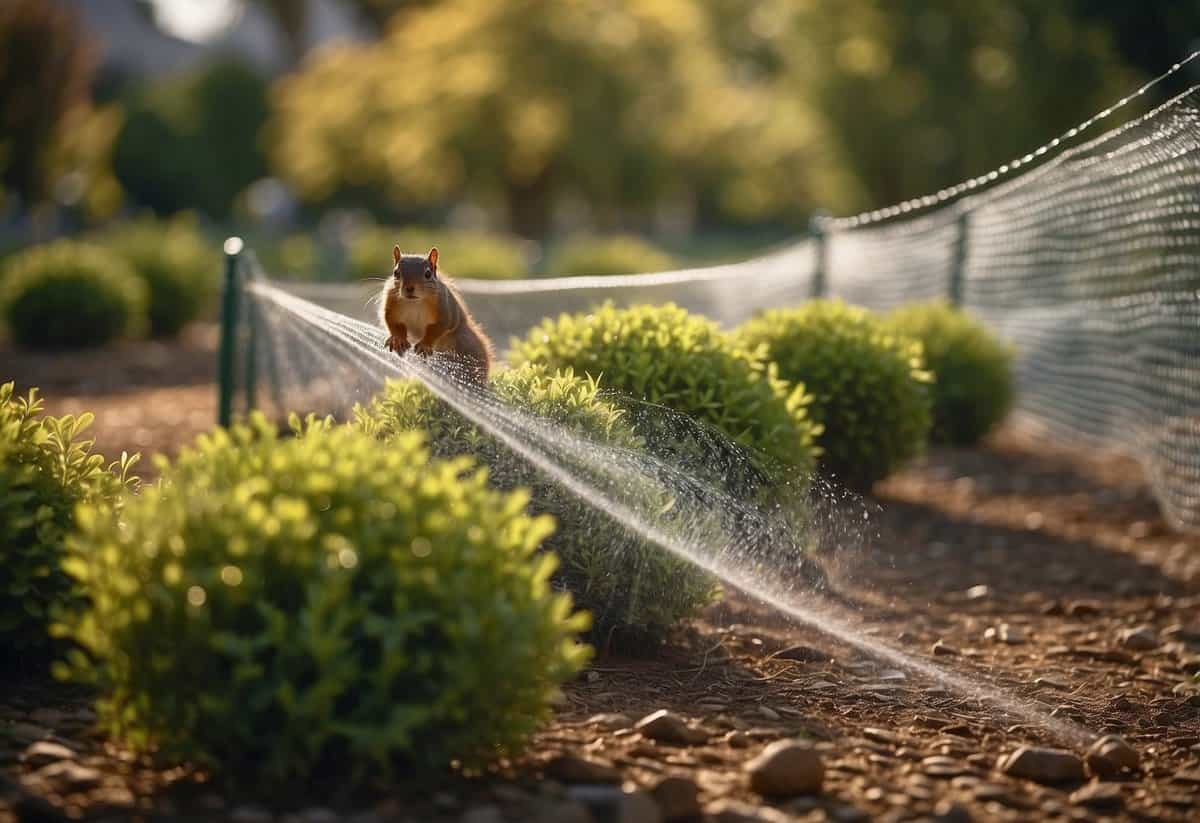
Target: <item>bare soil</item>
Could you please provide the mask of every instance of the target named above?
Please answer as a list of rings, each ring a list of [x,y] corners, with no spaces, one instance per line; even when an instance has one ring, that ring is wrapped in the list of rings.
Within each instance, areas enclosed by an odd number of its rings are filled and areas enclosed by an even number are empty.
[[[1028,441],[1010,429],[969,451],[941,449],[878,487],[872,545],[840,560],[835,581],[865,632],[1094,734],[1120,734],[1140,756],[1140,769],[1096,790],[1085,778],[1052,785],[1002,774],[997,760],[1024,745],[1064,748],[1082,755],[1087,744],[938,683],[865,656],[734,592],[649,659],[603,655],[575,682],[526,755],[487,774],[396,782],[359,797],[301,786],[287,804],[226,792],[184,765],[155,763],[131,755],[92,730],[88,695],[50,682],[0,677],[0,820],[195,820],[522,821],[655,820],[672,792],[696,792],[704,814],[691,820],[1196,820],[1200,812],[1200,538],[1170,532],[1133,463]],[[95,410],[98,447],[113,455],[124,449],[174,451],[215,418],[212,329],[197,329],[180,343],[134,346],[64,358],[0,351],[0,375],[42,387],[54,413]],[[822,790],[781,800],[750,790],[745,764],[772,740],[805,739],[820,752],[825,769]],[[697,732],[684,744],[658,741],[632,728],[639,719],[664,708]],[[582,787],[580,769],[592,781],[612,788]]]

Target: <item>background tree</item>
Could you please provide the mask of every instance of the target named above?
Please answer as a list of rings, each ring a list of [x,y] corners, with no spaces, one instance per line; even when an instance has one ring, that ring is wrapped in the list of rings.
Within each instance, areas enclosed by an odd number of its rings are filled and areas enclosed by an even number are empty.
[[[310,200],[321,200],[354,188],[384,188],[393,202],[408,208],[446,204],[467,196],[504,207],[516,231],[535,236],[546,231],[554,202],[573,194],[595,208],[602,224],[607,213],[645,214],[656,202],[669,197],[687,198],[701,188],[714,192],[713,199],[738,206],[739,190],[750,212],[762,207],[749,192],[760,182],[769,193],[785,192],[788,203],[805,204],[810,189],[822,187],[830,165],[817,160],[823,133],[801,99],[773,100],[760,82],[735,76],[718,46],[711,19],[694,0],[634,0],[616,5],[598,0],[563,0],[550,4],[525,0],[449,0],[395,17],[385,39],[371,48],[349,47],[324,54],[278,86],[271,129],[276,167]]]
[[[1138,83],[1141,77],[1123,65],[1104,27],[1071,18],[1066,3],[1038,0],[980,3],[970,0],[840,0],[836,3],[801,4],[787,23],[788,80],[781,93],[811,100],[833,127],[844,165],[862,181],[871,206],[890,204],[984,173],[1034,148],[1105,107]]]
[[[53,177],[53,158],[63,122],[72,111],[86,101],[94,65],[86,37],[73,11],[52,0],[5,0],[0,6],[0,181],[17,192],[27,205],[36,205],[47,197]]]

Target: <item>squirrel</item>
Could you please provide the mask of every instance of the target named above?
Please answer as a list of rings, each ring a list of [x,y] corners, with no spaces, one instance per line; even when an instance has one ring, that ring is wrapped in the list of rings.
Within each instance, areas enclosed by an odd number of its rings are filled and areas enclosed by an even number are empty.
[[[380,318],[389,333],[385,348],[402,355],[412,347],[418,354],[427,355],[435,351],[452,353],[466,360],[474,377],[483,383],[487,379],[494,356],[492,343],[477,323],[451,282],[438,273],[438,248],[432,248],[427,256],[402,254],[399,246],[393,246],[394,274],[384,289]]]

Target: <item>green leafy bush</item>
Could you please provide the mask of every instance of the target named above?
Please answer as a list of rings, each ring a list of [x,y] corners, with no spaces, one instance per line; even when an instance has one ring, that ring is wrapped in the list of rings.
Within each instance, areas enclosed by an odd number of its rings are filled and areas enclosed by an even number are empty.
[[[782,378],[803,383],[815,398],[809,412],[823,427],[821,468],[852,489],[865,490],[922,451],[932,421],[928,374],[923,368],[920,346],[889,332],[880,318],[866,310],[836,301],[812,301],[797,308],[772,310],[750,320],[739,329],[736,336],[749,348],[760,347],[777,366]]]
[[[144,328],[147,300],[147,287],[120,256],[102,247],[68,240],[60,240],[20,252],[7,259],[0,282],[0,307],[12,339],[19,344],[37,348],[77,348],[101,345],[122,336],[135,334]]]
[[[0,533],[4,538],[0,554],[0,660],[14,654],[16,660],[43,659],[51,647],[48,628],[53,613],[78,605],[79,599],[71,580],[61,569],[66,535],[73,525],[75,505],[81,501],[112,498],[124,483],[134,482],[127,473],[137,458],[122,457],[115,474],[106,469],[103,456],[91,452],[93,441],[80,437],[93,420],[91,415],[52,417],[42,415],[42,404],[34,389],[25,397],[14,395],[14,383],[0,385]]]
[[[397,229],[372,227],[356,232],[349,251],[351,272],[358,278],[390,275],[392,266],[391,249],[397,243],[405,253],[424,253],[434,246],[438,248],[446,273],[455,278],[480,279],[512,279],[527,276],[529,268],[530,244],[518,238],[502,234],[451,229],[442,230],[416,227]]]
[[[515,341],[509,356],[513,364],[540,363],[552,369],[570,369],[602,380],[605,386],[632,399],[668,407],[710,425],[740,445],[759,452],[793,471],[809,472],[818,453],[814,442],[819,430],[805,411],[811,398],[800,385],[793,386],[780,379],[775,368],[765,357],[726,335],[712,321],[696,316],[673,304],[618,309],[609,303],[587,314],[564,315],[544,321],[520,341]]]
[[[569,240],[556,250],[547,263],[547,272],[554,276],[602,276],[663,271],[677,268],[677,262],[670,254],[641,238],[633,235],[617,235],[608,237],[583,237]]]
[[[491,481],[503,488],[530,487],[533,511],[554,515],[559,527],[544,545],[561,559],[555,583],[571,592],[577,605],[593,613],[593,636],[606,641],[616,631],[624,640],[658,640],[665,630],[697,612],[714,598],[717,589],[710,577],[658,547],[638,540],[532,466],[435,397],[416,380],[395,380],[366,408],[356,409],[356,423],[377,438],[391,439],[413,428],[428,431],[433,452],[442,457],[471,453],[489,468]],[[490,386],[500,401],[508,406],[556,424],[583,437],[618,447],[639,449],[644,446],[625,422],[623,411],[600,397],[597,381],[576,376],[569,370],[553,373],[531,364],[497,373]],[[647,495],[662,495],[662,489],[647,488]]]
[[[144,220],[127,223],[105,233],[98,240],[124,258],[148,287],[150,333],[156,337],[173,337],[189,322],[195,319],[215,296],[219,279],[219,257],[217,251],[209,247],[191,219],[177,218],[170,221]]]
[[[583,666],[589,651],[573,638],[586,624],[586,615],[571,615],[571,600],[548,589],[556,558],[536,550],[553,528],[551,519],[525,516],[526,495],[492,491],[470,460],[432,461],[419,432],[394,437],[386,448],[353,427],[294,421],[298,437],[282,439],[260,414],[250,424],[203,435],[172,463],[160,459],[162,481],[129,502],[118,520],[102,505],[79,510],[79,533],[64,564],[90,597],[91,607],[60,629],[81,646],[56,673],[101,687],[98,714],[108,730],[137,748],[153,747],[258,786],[284,786],[319,775],[360,780],[395,767],[445,767],[452,759],[474,764],[520,746],[547,714],[554,689]]]
[[[113,169],[122,187],[136,202],[164,215],[194,208],[214,217],[227,217],[237,196],[252,183],[266,175],[267,167],[259,135],[268,115],[267,82],[253,67],[235,60],[214,62],[179,78],[140,90],[125,103],[126,119],[117,135],[113,150]]]
[[[1013,402],[1012,351],[976,320],[944,303],[929,303],[900,308],[886,316],[887,325],[897,334],[919,341],[923,348],[926,366],[934,373],[932,437],[935,441],[960,445],[969,445],[978,441],[1005,417]]]

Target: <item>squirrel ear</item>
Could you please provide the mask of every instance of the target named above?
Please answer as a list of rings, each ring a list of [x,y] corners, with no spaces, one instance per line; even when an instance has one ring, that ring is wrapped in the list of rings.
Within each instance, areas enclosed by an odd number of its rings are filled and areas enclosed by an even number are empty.
[[[438,250],[435,246],[429,251],[428,259],[432,267],[436,268],[438,260]]]
[[[394,245],[393,250],[393,257],[394,263],[399,263],[402,255],[399,245]]]

